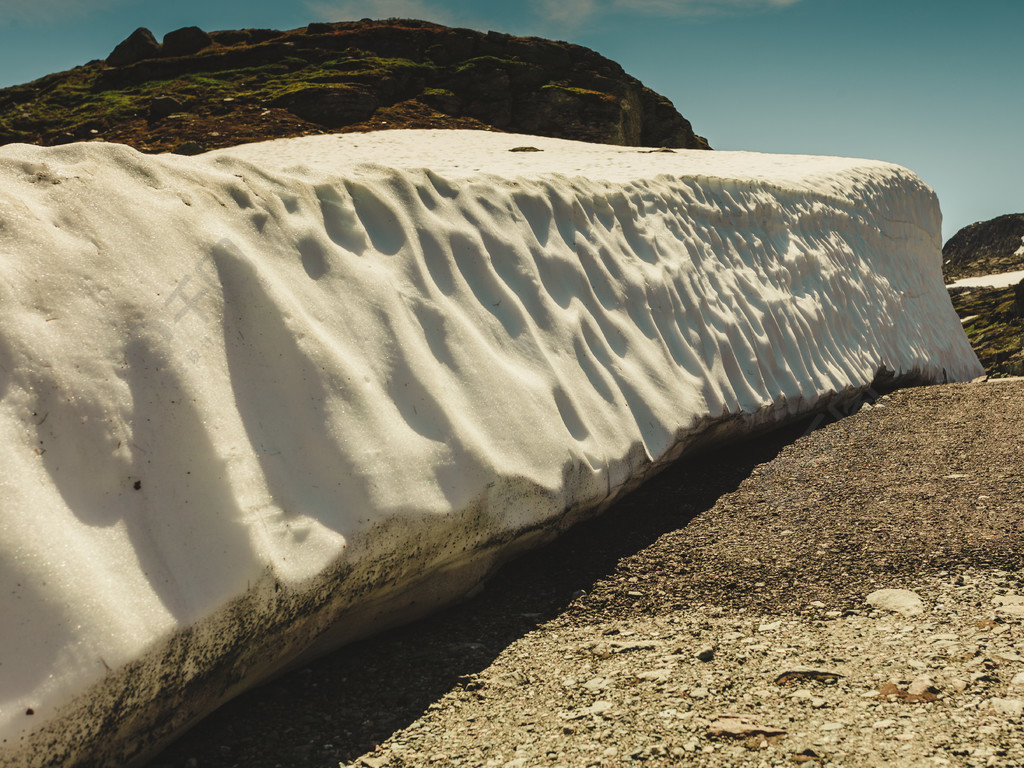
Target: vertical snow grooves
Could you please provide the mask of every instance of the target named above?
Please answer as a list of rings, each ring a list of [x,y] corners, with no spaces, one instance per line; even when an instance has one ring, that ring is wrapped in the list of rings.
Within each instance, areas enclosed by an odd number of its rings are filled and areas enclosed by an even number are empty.
[[[908,170],[869,161],[705,153],[649,154],[530,137],[540,153],[507,153],[519,138],[497,134],[389,132],[271,142],[193,158],[149,157],[109,144],[0,148],[0,547],[0,606],[0,648],[16,649],[22,663],[0,665],[0,739],[0,765],[119,765],[309,648],[321,649],[461,596],[505,557],[594,511],[699,438],[784,419],[869,386],[879,369],[927,380],[967,380],[981,373],[941,283],[937,200]]]

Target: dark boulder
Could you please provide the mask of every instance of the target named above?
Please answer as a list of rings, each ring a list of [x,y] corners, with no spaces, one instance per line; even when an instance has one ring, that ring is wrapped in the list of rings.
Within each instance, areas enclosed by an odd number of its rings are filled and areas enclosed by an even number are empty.
[[[106,60],[107,65],[118,67],[126,66],[143,60],[157,57],[161,55],[161,48],[150,30],[141,26],[133,32],[130,36],[116,46]]]
[[[373,115],[379,105],[373,94],[355,88],[343,87],[313,87],[294,91],[278,98],[274,102],[274,106],[280,107],[303,119],[328,128],[337,128],[367,120]]]
[[[191,26],[178,29],[168,33],[164,36],[162,54],[167,57],[186,56],[192,55],[211,45],[213,41],[209,35],[198,27]]]
[[[204,153],[207,149],[195,141],[186,141],[176,146],[171,150],[173,154],[192,156]]]
[[[158,121],[164,119],[174,113],[182,112],[185,108],[181,102],[172,97],[160,97],[151,102],[148,113],[148,119],[151,121]]]

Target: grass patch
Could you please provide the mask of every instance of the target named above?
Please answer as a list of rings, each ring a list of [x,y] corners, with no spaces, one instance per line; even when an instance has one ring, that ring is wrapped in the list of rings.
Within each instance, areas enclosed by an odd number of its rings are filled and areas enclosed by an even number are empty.
[[[971,318],[963,326],[970,343],[988,374],[993,377],[1016,376],[1024,375],[1024,321],[1017,313],[1014,287],[998,289],[976,289],[965,291],[959,290],[950,292],[952,303],[960,319]]]

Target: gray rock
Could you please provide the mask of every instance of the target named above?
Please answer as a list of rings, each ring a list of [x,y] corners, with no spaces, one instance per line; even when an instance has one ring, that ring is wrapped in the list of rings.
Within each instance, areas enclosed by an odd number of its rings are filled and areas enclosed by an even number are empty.
[[[916,616],[925,612],[925,604],[919,595],[912,591],[903,589],[883,589],[870,593],[866,598],[866,602],[874,608],[898,613],[906,617]]]

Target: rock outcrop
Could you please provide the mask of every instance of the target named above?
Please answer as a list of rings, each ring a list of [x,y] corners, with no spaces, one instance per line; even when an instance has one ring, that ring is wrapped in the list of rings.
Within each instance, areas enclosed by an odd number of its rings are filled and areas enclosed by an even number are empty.
[[[958,279],[1020,270],[1024,269],[1024,213],[1004,215],[990,220],[975,223],[963,228],[947,241],[943,248],[943,272],[947,283]]]
[[[255,29],[210,32],[190,26],[167,34],[161,45],[149,30],[138,28],[103,61],[98,61],[21,86],[0,90],[0,144],[17,141],[50,145],[91,138],[125,143],[144,151],[167,151],[188,142],[210,149],[259,140],[328,132],[401,128],[476,128],[623,145],[710,149],[669,101],[624,72],[619,65],[589,49],[568,43],[446,27],[422,21],[392,20],[321,23],[290,31]],[[169,103],[168,98],[189,108],[170,112],[152,105]]]

